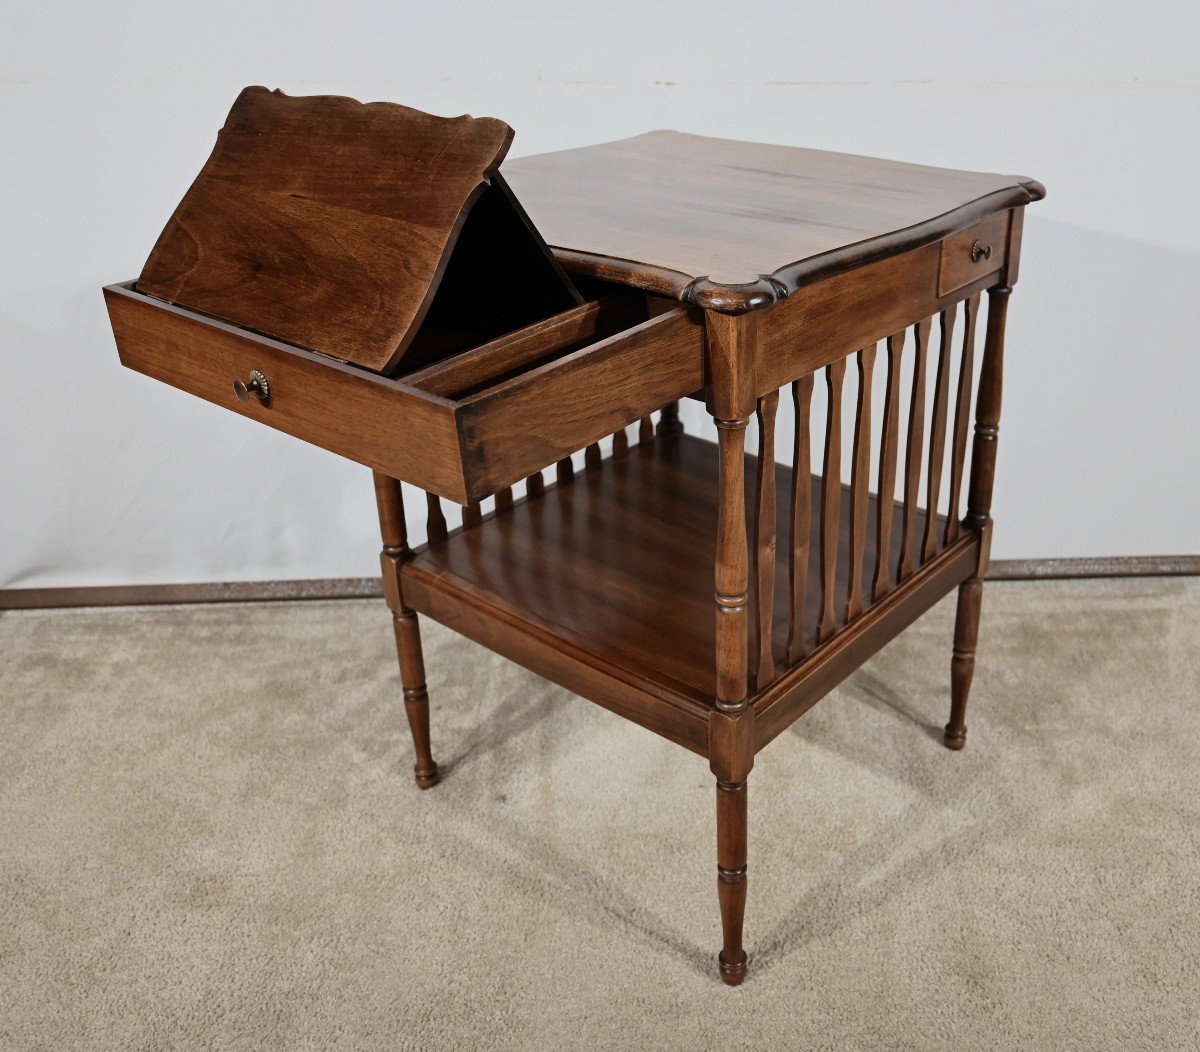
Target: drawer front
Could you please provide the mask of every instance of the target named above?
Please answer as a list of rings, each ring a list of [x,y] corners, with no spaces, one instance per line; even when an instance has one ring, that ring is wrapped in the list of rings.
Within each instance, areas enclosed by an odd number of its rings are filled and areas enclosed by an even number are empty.
[[[460,503],[479,500],[703,386],[703,325],[683,306],[604,337],[605,329],[589,328],[590,311],[581,308],[465,355],[458,381],[468,374],[474,382],[459,394],[444,370],[427,370],[404,381],[387,378],[145,296],[124,285],[104,289],[122,364],[249,418]],[[265,402],[249,385],[254,371],[264,376],[270,392]]]
[[[465,499],[455,407],[451,402],[376,375],[159,301],[124,286],[109,286],[104,291],[122,364],[229,410],[379,470],[460,501]],[[269,403],[264,405],[253,391],[243,403],[235,393],[234,380],[248,382],[252,369],[264,374],[269,385]]]
[[[1005,212],[992,216],[969,228],[947,237],[941,244],[938,289],[939,295],[945,295],[1005,267],[1008,237],[1009,213]]]

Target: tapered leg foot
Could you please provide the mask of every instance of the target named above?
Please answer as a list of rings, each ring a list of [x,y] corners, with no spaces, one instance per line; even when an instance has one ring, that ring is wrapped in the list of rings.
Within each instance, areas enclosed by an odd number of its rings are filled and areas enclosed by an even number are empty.
[[[415,782],[420,789],[429,789],[439,782],[438,766],[431,754],[429,730],[429,704],[426,690],[423,686],[418,690],[404,689],[406,715],[413,735],[417,758],[414,768]]]
[[[747,795],[745,782],[729,783],[717,780],[718,856],[718,893],[722,919],[723,948],[719,955],[719,969],[722,980],[729,985],[739,985],[747,973],[748,959],[742,943],[747,887]]]
[[[726,959],[724,951],[719,954],[719,967],[721,979],[728,985],[733,986],[739,985],[745,977],[748,967],[748,957],[744,950],[740,954],[740,958],[731,964]]]
[[[422,789],[431,788],[439,782],[438,767],[431,754],[429,708],[418,620],[415,612],[408,610],[393,617],[402,679],[405,709],[413,739],[416,758],[414,773],[417,786]]]
[[[983,582],[978,579],[971,579],[961,584],[959,590],[951,673],[952,702],[950,719],[944,730],[943,743],[950,750],[961,750],[965,745],[967,733],[965,714],[973,676],[981,606]]]

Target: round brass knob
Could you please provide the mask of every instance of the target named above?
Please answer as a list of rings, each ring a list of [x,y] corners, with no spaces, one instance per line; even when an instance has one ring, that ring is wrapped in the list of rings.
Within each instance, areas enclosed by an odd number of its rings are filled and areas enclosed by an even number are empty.
[[[263,406],[268,406],[270,399],[270,390],[269,383],[266,377],[261,371],[255,369],[250,372],[248,382],[244,381],[239,378],[234,380],[233,385],[236,396],[243,403],[249,400],[251,392],[256,393]]]
[[[977,263],[982,259],[990,259],[992,254],[992,249],[991,245],[983,245],[980,241],[975,240],[971,248],[971,257],[973,262]]]

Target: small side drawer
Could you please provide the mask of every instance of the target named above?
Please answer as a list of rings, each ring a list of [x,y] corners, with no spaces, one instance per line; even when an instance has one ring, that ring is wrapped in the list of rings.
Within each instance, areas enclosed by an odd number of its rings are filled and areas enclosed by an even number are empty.
[[[122,364],[232,411],[460,503],[479,500],[703,386],[703,325],[682,306],[632,325],[629,312],[593,302],[400,379],[389,378],[144,295],[128,284],[108,286],[104,292]]]
[[[971,227],[949,236],[942,242],[938,282],[938,295],[946,295],[1004,267],[1006,259],[1010,213],[1004,212],[990,217]]]

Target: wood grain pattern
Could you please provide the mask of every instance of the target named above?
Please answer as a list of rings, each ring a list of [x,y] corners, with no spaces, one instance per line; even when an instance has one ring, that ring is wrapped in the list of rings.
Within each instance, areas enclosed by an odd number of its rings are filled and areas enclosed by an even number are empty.
[[[413,738],[416,757],[414,776],[418,788],[429,789],[439,781],[439,769],[431,753],[428,698],[418,619],[415,611],[405,603],[402,588],[402,567],[410,557],[401,483],[376,471],[373,475],[383,548],[380,557],[384,594],[392,613],[405,709]]]
[[[757,664],[755,672],[755,687],[760,690],[773,678],[775,667],[772,630],[775,601],[777,530],[775,443],[775,426],[779,397],[776,391],[759,400],[757,415],[759,434],[757,469],[755,480],[755,513],[756,535],[755,562],[755,630],[757,649]]]
[[[110,286],[104,291],[123,364],[246,416],[463,504],[485,498],[671,400],[693,392],[703,385],[703,328],[682,306],[598,341],[497,378],[493,383],[454,400],[348,365],[160,301],[122,286]],[[249,376],[251,368],[266,372],[271,386],[271,406],[236,398],[232,381]],[[541,342],[541,329],[536,327],[529,337]]]
[[[808,571],[812,548],[811,431],[810,415],[814,376],[810,373],[791,384],[794,414],[794,439],[789,536],[789,585],[790,604],[788,617],[789,631],[786,647],[786,663],[793,666],[806,654],[808,644],[805,617]]]
[[[514,134],[507,124],[491,118],[442,118],[390,103],[362,104],[352,99],[329,96],[298,98],[250,86],[235,101],[209,160],[167,224],[138,279],[139,290],[371,369],[386,370],[396,359],[427,308],[463,219],[506,154]]]
[[[581,304],[549,319],[542,320],[426,367],[403,375],[404,383],[446,397],[460,396],[498,381],[552,356],[560,356],[608,337],[646,319],[645,298],[636,296],[623,296]]]
[[[703,386],[703,329],[681,307],[608,338],[522,373],[462,399],[463,456],[469,472],[468,492],[475,498],[511,483],[604,435],[633,422],[667,402],[688,395]]]
[[[441,500],[435,494],[427,493],[427,537],[430,542],[444,540],[447,534],[447,524],[441,506]]]
[[[670,704],[707,715],[712,710],[716,689],[713,558],[718,527],[718,445],[685,433],[631,449],[626,457],[606,460],[600,471],[580,473],[569,486],[548,485],[537,501],[518,500],[510,513],[483,520],[482,528],[452,533],[445,543],[417,549],[405,567],[405,598],[414,608],[454,627],[459,595],[469,595],[473,610],[500,609],[511,633],[536,632],[554,636],[594,668],[607,668],[659,700],[646,705]],[[813,547],[804,604],[808,653],[814,655],[821,602],[819,545]],[[775,649],[780,653],[786,641],[790,603],[788,561],[776,561]],[[844,487],[839,503],[843,511],[836,594],[844,596],[848,585],[848,492]],[[744,456],[741,522],[755,495],[757,457]],[[824,505],[821,477],[812,475],[812,535],[818,537]],[[791,492],[792,472],[787,464],[776,464],[776,492]],[[788,531],[792,512],[784,500],[777,502],[777,536]],[[890,504],[894,560],[898,555],[900,504]],[[443,594],[435,612],[425,598],[434,586]],[[867,563],[875,559],[873,537],[868,537]],[[878,514],[872,497],[867,515]],[[743,649],[743,677],[748,663]]]
[[[1003,270],[1006,263],[1010,213],[1004,212],[988,217],[966,229],[951,235],[941,243],[938,285],[939,296],[949,294],[977,280],[983,276]],[[977,243],[986,255],[973,251]]]
[[[327,99],[291,100],[253,88],[239,102],[211,160],[165,233],[142,278],[162,295],[209,298],[218,313],[251,305],[244,326],[293,325],[283,342],[123,289],[106,290],[123,361],[221,405],[238,379],[239,413],[373,466],[383,542],[382,585],[393,619],[420,786],[435,782],[418,610],[702,756],[715,777],[722,980],[735,985],[746,976],[747,787],[756,752],[938,599],[960,585],[946,745],[961,747],[990,539],[1007,295],[1018,268],[1024,205],[1044,193],[1034,181],[664,133],[518,163],[517,184],[593,302],[584,304],[496,167],[512,133],[503,125]],[[964,469],[975,316],[982,291],[990,300],[965,527],[955,525]],[[937,516],[948,430],[957,302],[967,301],[951,451],[950,516]],[[876,343],[887,339],[888,373],[878,464],[879,498],[869,493]],[[409,551],[398,478],[427,490],[429,543]],[[916,327],[902,500],[896,501],[903,339]],[[827,413],[821,477],[811,476],[811,397],[817,370],[826,369]],[[841,485],[844,377],[851,355],[859,369],[849,485]],[[774,462],[779,389],[790,385],[795,413],[794,470]],[[718,428],[716,444],[681,434],[676,401],[702,397]],[[942,323],[925,460],[927,348],[935,315]],[[401,383],[295,346],[299,343],[407,376]],[[449,531],[439,497],[464,503],[462,528]],[[749,414],[759,417],[757,457],[744,451]],[[777,558],[777,537],[788,531],[788,559]],[[361,142],[346,130],[380,122]],[[600,442],[611,434],[613,457],[603,459]]]
[[[904,503],[905,508],[898,575],[901,581],[911,574],[917,564],[917,545],[918,539],[916,520],[923,451],[928,345],[932,319],[927,319],[914,325],[915,352],[908,423],[905,460]]]
[[[818,629],[818,640],[823,642],[832,636],[837,627],[836,597],[839,539],[841,519],[840,502],[842,493],[841,482],[841,429],[842,391],[846,365],[844,358],[827,366],[827,416],[822,495],[821,536],[821,613]]]
[[[897,471],[900,406],[900,382],[905,336],[903,330],[887,338],[888,366],[878,478],[878,496],[881,506],[887,506],[894,499]],[[876,551],[877,561],[872,594],[873,601],[877,602],[890,590],[893,580],[893,570],[890,563],[892,516],[880,515],[877,519]]]
[[[122,364],[241,415],[461,503],[467,499],[455,404],[393,380],[329,360],[319,355],[159,301],[120,285],[106,287],[104,294]],[[253,367],[265,372],[271,383],[271,403],[268,409],[253,398],[243,404],[234,394],[233,380],[247,377]]]
[[[931,243],[992,213],[1028,203],[1045,195],[1040,185],[1023,177],[951,171],[870,158],[726,140],[662,131],[601,145],[517,159],[506,165],[505,172],[536,224],[571,270],[682,298],[698,280],[743,288],[748,299],[762,275],[768,275],[786,292],[870,259]]]
[[[947,545],[957,538],[960,528],[961,510],[961,493],[971,412],[971,397],[974,374],[974,358],[975,326],[980,300],[978,293],[963,302],[964,327],[959,369],[955,410],[948,509],[945,526],[944,541]]]
[[[864,606],[864,591],[863,584],[866,543],[871,449],[871,402],[874,364],[877,349],[873,346],[859,351],[857,356],[858,384],[852,457],[849,584],[846,603],[846,622],[862,614]]]
[[[930,428],[930,441],[926,491],[926,506],[935,512],[940,498],[945,449],[953,334],[955,312],[952,308],[940,313],[940,337],[937,368],[934,387],[935,393]],[[937,517],[931,514],[926,520],[926,528],[922,548],[922,561],[926,561],[932,557],[937,547]]]
[[[717,420],[719,460],[718,469],[715,571],[714,576],[716,611],[714,632],[716,676],[715,707],[724,712],[737,713],[747,706],[747,689],[749,560],[746,521],[745,465],[744,436],[747,419]]]

